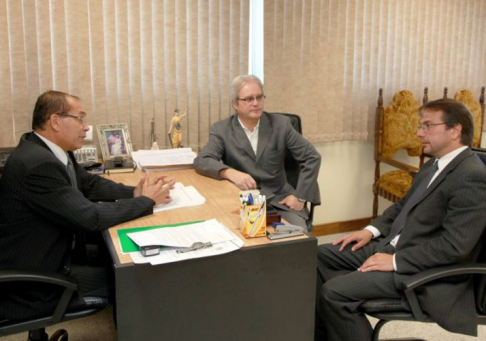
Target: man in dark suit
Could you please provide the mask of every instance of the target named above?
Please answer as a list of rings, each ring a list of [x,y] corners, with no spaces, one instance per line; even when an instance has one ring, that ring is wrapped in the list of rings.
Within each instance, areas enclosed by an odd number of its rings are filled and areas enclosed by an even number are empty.
[[[366,317],[358,312],[358,308],[364,300],[374,298],[403,298],[403,293],[400,289],[402,281],[411,275],[435,267],[476,261],[481,245],[486,222],[486,167],[470,149],[473,137],[473,119],[468,109],[462,104],[451,99],[441,99],[425,104],[421,109],[421,122],[417,135],[421,140],[425,153],[433,156],[418,173],[411,189],[404,198],[390,207],[366,228],[343,237],[330,244],[318,246],[318,291],[316,329],[316,340],[371,340],[372,329]],[[475,319],[476,313],[472,283],[469,278],[457,278],[454,282],[438,281],[427,286],[419,296],[421,307],[441,326],[449,331],[473,335],[477,334]]]
[[[307,213],[303,210],[305,201],[314,202],[319,200],[317,181],[321,158],[315,148],[293,128],[289,119],[283,115],[267,113],[263,111],[264,103],[263,85],[257,77],[252,75],[236,76],[231,89],[232,104],[236,113],[230,117],[211,125],[209,141],[199,154],[195,161],[195,168],[198,173],[218,179],[225,179],[229,180],[242,190],[261,188],[276,195],[270,203],[279,210],[283,218],[292,224],[307,227]],[[287,149],[295,159],[303,164],[298,181],[297,188],[293,188],[287,181],[284,165],[284,158]]]
[[[70,267],[74,231],[100,231],[110,227],[151,213],[154,205],[170,202],[169,192],[175,180],[167,180],[163,177],[144,177],[136,187],[126,186],[89,173],[77,164],[72,151],[82,147],[88,127],[86,123],[87,115],[78,97],[55,91],[49,91],[38,97],[33,114],[32,132],[23,135],[19,144],[6,163],[0,185],[0,270],[17,270],[40,271],[70,275],[77,279],[80,291],[85,295],[110,296],[106,272],[103,268],[81,267]],[[25,319],[52,313],[60,294],[47,285],[34,287],[28,283],[22,283],[8,288],[2,287],[0,295],[0,318]]]

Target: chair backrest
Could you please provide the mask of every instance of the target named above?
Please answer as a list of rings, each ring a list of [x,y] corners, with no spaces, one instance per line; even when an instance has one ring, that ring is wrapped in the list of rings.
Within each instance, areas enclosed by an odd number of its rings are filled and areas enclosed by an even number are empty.
[[[478,103],[474,97],[471,91],[466,89],[460,90],[455,94],[454,99],[466,105],[471,112],[473,117],[475,130],[474,128],[473,147],[480,148],[483,123],[484,107],[484,88],[483,86],[481,93],[482,104]]]
[[[474,280],[475,290],[476,306],[478,313],[483,314],[481,315],[486,315],[486,275],[475,275],[475,282]],[[486,149],[480,148],[473,148],[473,150],[483,162],[486,166]],[[478,263],[486,263],[486,242],[483,241],[483,243],[478,259]],[[485,240],[486,236],[483,236]]]
[[[293,187],[296,188],[298,181],[300,173],[300,167],[299,163],[295,162],[295,161],[291,154],[287,151],[285,156],[284,163],[284,167],[286,171],[287,179],[288,183]],[[281,113],[286,116],[290,119],[292,125],[296,131],[302,134],[302,127],[301,120],[300,116],[296,115],[297,114]]]
[[[406,149],[409,156],[420,156],[422,153],[422,146],[416,134],[418,126],[420,122],[418,115],[419,104],[412,93],[407,90],[400,91],[394,95],[392,102],[389,107],[383,108],[382,103],[382,91],[380,88],[380,97],[378,101],[377,114],[378,123],[376,131],[377,137],[376,156],[380,155],[384,158],[391,159],[398,149]]]

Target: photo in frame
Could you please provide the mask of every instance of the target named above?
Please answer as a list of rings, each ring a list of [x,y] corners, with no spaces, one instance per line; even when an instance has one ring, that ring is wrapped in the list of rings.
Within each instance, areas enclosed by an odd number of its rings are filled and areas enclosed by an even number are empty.
[[[121,157],[125,159],[131,158],[132,150],[132,145],[127,124],[121,123],[114,124],[103,124],[97,125],[98,136],[104,162],[105,161]]]

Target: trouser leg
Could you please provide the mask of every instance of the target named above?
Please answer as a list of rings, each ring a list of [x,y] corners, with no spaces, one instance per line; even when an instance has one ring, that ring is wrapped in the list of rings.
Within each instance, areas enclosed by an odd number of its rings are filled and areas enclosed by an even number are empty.
[[[339,245],[335,246],[331,244],[321,245],[318,249],[318,270],[316,287],[317,291],[315,340],[366,340],[370,338],[372,330],[366,317],[362,314],[357,313],[357,309],[364,300],[377,297],[401,297],[395,288],[392,272],[381,272],[363,273],[356,271],[366,259],[376,252],[377,241],[372,241],[367,245],[356,251],[351,251],[352,245],[348,245],[343,251],[339,251]],[[393,250],[379,250],[385,252]]]

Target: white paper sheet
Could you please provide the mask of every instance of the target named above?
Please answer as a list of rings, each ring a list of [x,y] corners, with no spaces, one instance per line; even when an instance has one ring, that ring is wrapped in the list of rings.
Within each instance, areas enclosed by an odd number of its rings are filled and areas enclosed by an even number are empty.
[[[193,186],[185,186],[181,183],[177,182],[174,187],[174,189],[170,191],[172,201],[167,204],[163,205],[159,205],[154,207],[154,212],[159,212],[174,209],[180,208],[184,207],[197,206],[205,204],[206,200]]]
[[[237,237],[224,226],[214,219],[198,223],[173,227],[167,227],[163,228],[131,233],[127,234],[137,245],[142,246],[157,245],[183,248],[192,246],[196,242],[201,242],[205,243],[210,242],[213,244],[231,240]]]
[[[130,253],[133,262],[137,264],[142,263],[150,263],[154,265],[180,261],[190,259],[220,255],[234,251],[242,247],[244,243],[241,239],[216,220],[212,219],[201,223],[173,227],[169,227],[127,234],[131,239],[140,246],[153,245],[163,245],[168,247],[161,249],[160,255],[145,257],[139,252]],[[192,246],[196,242],[212,242],[212,247],[181,253],[177,253],[178,249]]]

